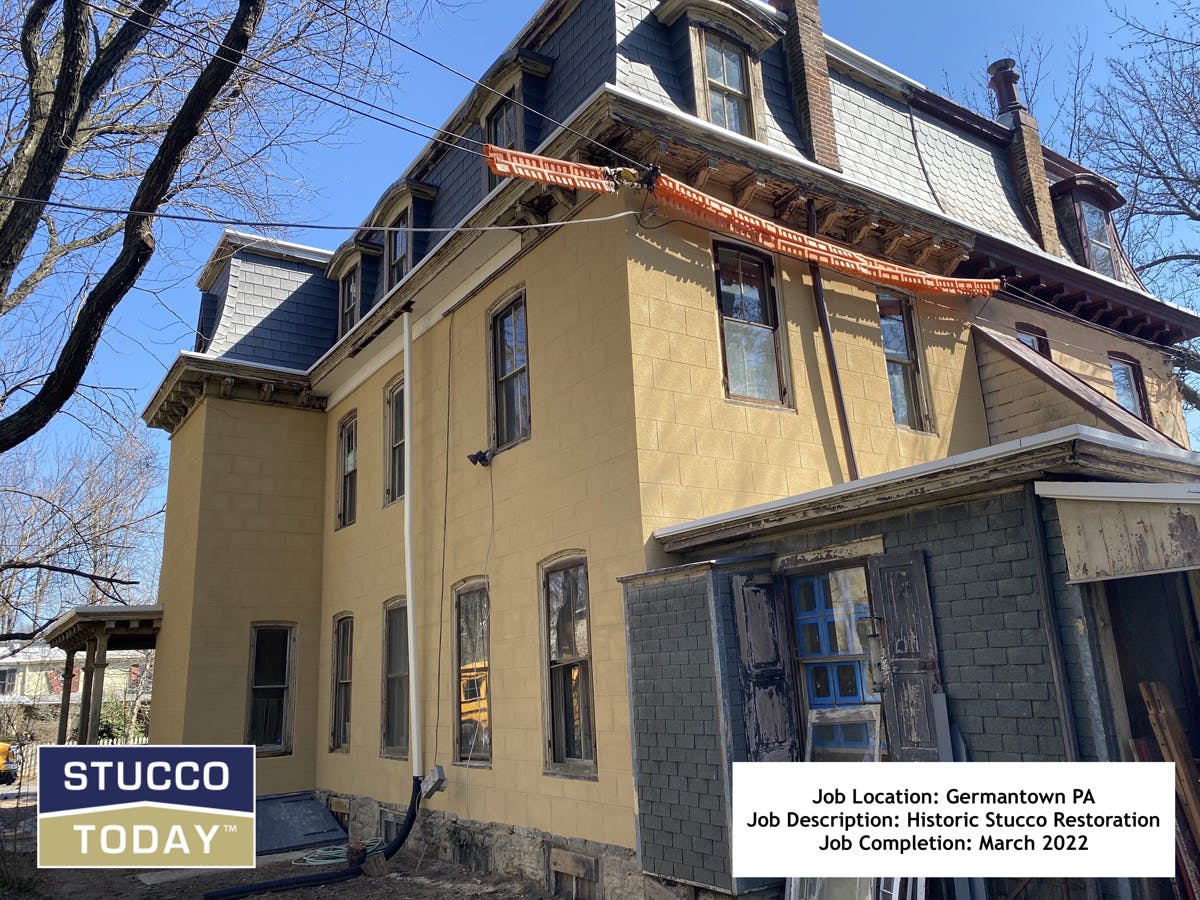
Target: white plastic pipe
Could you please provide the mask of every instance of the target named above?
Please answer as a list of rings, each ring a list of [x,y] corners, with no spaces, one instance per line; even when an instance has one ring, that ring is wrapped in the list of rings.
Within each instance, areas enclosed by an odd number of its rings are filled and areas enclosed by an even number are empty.
[[[420,694],[415,617],[413,532],[412,527],[413,493],[412,467],[414,440],[412,429],[412,402],[411,358],[412,350],[410,310],[403,313],[403,421],[405,445],[404,464],[405,499],[404,504],[404,538],[405,584],[410,696],[410,753],[413,777],[423,776],[422,737],[420,707]]]

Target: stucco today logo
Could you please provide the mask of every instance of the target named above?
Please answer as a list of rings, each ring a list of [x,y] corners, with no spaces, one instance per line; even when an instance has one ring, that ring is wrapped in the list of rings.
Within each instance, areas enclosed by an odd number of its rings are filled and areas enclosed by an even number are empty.
[[[131,747],[51,746],[40,747],[38,801],[38,867],[204,868],[252,868],[255,854],[254,799],[254,748],[245,746],[146,746]]]

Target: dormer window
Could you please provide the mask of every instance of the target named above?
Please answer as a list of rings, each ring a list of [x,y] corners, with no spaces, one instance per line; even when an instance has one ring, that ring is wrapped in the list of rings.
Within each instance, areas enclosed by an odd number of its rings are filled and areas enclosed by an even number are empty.
[[[358,321],[360,306],[360,288],[359,269],[357,265],[348,271],[342,278],[340,284],[340,318],[339,337],[344,336]]]
[[[513,92],[509,91],[505,96],[488,114],[486,120],[486,138],[488,143],[501,148],[520,149],[517,134],[517,108]],[[492,189],[504,179],[488,171],[488,189]]]
[[[1083,229],[1084,241],[1089,267],[1102,274],[1116,278],[1113,249],[1114,241],[1111,232],[1111,225],[1108,213],[1092,203],[1082,201],[1079,205]]]
[[[713,124],[747,136],[751,135],[751,117],[745,49],[711,31],[704,31],[707,105],[708,117]]]
[[[412,264],[410,232],[410,215],[409,210],[404,210],[393,222],[387,238],[388,254],[388,288],[392,287],[399,283],[407,274]]]
[[[677,54],[675,63],[682,71],[691,70],[695,115],[731,132],[759,140],[765,140],[766,119],[761,56],[783,37],[783,28],[774,10],[766,4],[723,0],[661,0],[654,9],[654,15],[670,32],[669,39]]]
[[[1125,264],[1111,219],[1111,212],[1123,205],[1125,200],[1111,183],[1094,173],[1084,172],[1074,174],[1055,182],[1050,188],[1061,240],[1070,255],[1079,263],[1102,275],[1121,281],[1135,282],[1136,278]]]

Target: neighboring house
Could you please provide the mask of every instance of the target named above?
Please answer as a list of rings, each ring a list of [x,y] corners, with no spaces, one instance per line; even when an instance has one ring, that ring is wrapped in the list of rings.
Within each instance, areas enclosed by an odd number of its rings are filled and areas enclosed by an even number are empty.
[[[1009,60],[992,67],[1000,119],[974,114],[821,33],[816,4],[746,0],[549,0],[444,125],[460,145],[430,144],[376,202],[358,233],[332,253],[228,231],[202,272],[198,344],[178,357],[144,415],[172,436],[153,741],[257,744],[260,793],[318,789],[347,799],[356,831],[385,831],[409,796],[412,752],[447,768],[447,789],[425,803],[426,833],[472,863],[593,896],[651,890],[740,892],[729,866],[729,762],[742,760],[871,757],[886,722],[890,759],[936,759],[952,752],[936,737],[950,724],[967,759],[1129,759],[1132,739],[1153,744],[1137,682],[1165,682],[1195,747],[1200,747],[1195,624],[1199,456],[1190,453],[1170,347],[1200,334],[1200,318],[1147,294],[1123,255],[1108,214],[1123,202],[1109,181],[1042,147]],[[1005,279],[986,295],[901,291],[765,250],[715,217],[677,216],[633,188],[602,196],[491,175],[472,141],[609,165],[650,164],[725,202],[927,276]],[[411,735],[410,687],[420,702],[422,730]],[[1021,889],[1017,879],[989,883],[996,897]],[[405,514],[411,515],[412,560],[405,560]],[[915,635],[903,655],[887,634]],[[511,225],[514,230],[418,230]],[[1060,885],[1023,885],[1059,897]]]
[[[61,705],[66,657],[65,653],[42,642],[0,642],[0,706],[6,705],[57,708]],[[149,696],[149,680],[152,676],[146,651],[115,651],[110,654],[104,678],[103,701],[130,701],[136,696]],[[69,691],[72,705],[78,705],[82,671],[80,666],[74,666]]]

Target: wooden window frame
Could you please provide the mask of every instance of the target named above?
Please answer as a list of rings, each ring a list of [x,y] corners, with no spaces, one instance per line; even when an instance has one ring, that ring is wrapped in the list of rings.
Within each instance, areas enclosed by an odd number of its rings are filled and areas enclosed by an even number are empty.
[[[393,598],[385,603],[383,617],[382,677],[380,729],[380,757],[403,760],[408,759],[411,747],[411,719],[409,673],[410,658],[409,653],[407,623],[408,607],[406,598]],[[403,632],[404,659],[399,671],[392,672],[389,656],[390,621],[392,613],[402,610],[401,625]],[[390,696],[395,684],[399,684],[404,698],[404,718],[397,726],[402,735],[402,743],[390,742],[387,729]]]
[[[1099,274],[1117,281],[1121,281],[1118,254],[1120,246],[1112,220],[1111,213],[1098,203],[1076,194],[1073,198],[1081,242],[1085,255],[1087,267]],[[1106,272],[1099,268],[1093,248],[1095,242],[1087,225],[1086,208],[1094,209],[1104,220],[1109,244],[1105,247],[1109,252],[1111,271]]]
[[[492,738],[493,710],[490,671],[490,615],[491,609],[489,585],[485,578],[475,578],[461,581],[453,588],[454,632],[454,680],[455,714],[454,765],[491,768],[493,757]],[[481,669],[475,668],[468,677],[475,679],[483,678],[485,687],[480,706],[488,719],[482,729],[486,737],[486,751],[474,750],[468,757],[462,753],[464,704],[463,692],[464,682],[464,671],[461,655],[461,632],[462,598],[467,594],[482,593],[484,602],[485,640],[487,660]],[[476,737],[479,732],[479,720],[475,720]]]
[[[544,775],[596,780],[598,769],[595,706],[595,681],[594,648],[591,633],[592,600],[586,554],[581,550],[569,550],[556,554],[539,564],[540,617],[543,696]],[[580,569],[587,594],[585,626],[587,653],[557,660],[552,656],[550,640],[550,579],[557,574]],[[555,672],[579,665],[585,674],[585,690],[586,742],[590,758],[565,757],[562,722],[557,718],[555,699]]]
[[[359,445],[357,431],[357,413],[353,410],[338,423],[336,443],[338,480],[335,504],[336,512],[335,529],[341,529],[356,522],[358,489],[357,482]],[[347,467],[347,437],[351,433],[353,437],[354,469]]]
[[[331,752],[348,752],[351,746],[353,705],[353,660],[354,618],[351,613],[345,612],[333,617],[330,710],[330,739],[329,748]]]
[[[497,93],[502,95],[483,111],[480,120],[480,125],[484,141],[498,146],[516,150],[524,150],[522,137],[524,126],[524,121],[519,78],[497,89]],[[513,133],[509,143],[500,143],[493,136],[493,122],[498,120],[498,116],[504,116],[506,108],[511,115]],[[485,195],[509,179],[492,173],[485,161],[484,166],[484,189]]]
[[[703,83],[703,108],[701,117],[716,125],[737,134],[752,138],[756,137],[753,106],[753,90],[750,77],[750,54],[746,45],[710,28],[701,28],[702,68],[700,78]],[[730,49],[737,53],[744,90],[740,91],[728,84],[714,79],[708,72],[708,48],[710,41],[716,44],[719,50]],[[732,98],[741,111],[744,130],[731,128],[728,124],[720,125],[713,120],[712,103],[714,93],[724,97]]]
[[[401,282],[413,268],[412,223],[413,212],[411,206],[401,210],[394,218],[390,227],[392,230],[386,232],[387,285],[389,290]],[[403,238],[402,252],[397,254],[397,241]]]
[[[404,463],[407,450],[407,435],[404,431],[403,410],[405,385],[402,376],[391,381],[385,389],[384,442],[384,452],[385,466],[384,507],[405,497],[407,487],[404,483]],[[399,441],[396,440],[395,432],[398,417],[401,431]],[[400,489],[396,490],[398,480]]]
[[[787,375],[786,357],[787,347],[781,324],[782,319],[778,292],[775,284],[776,268],[772,257],[754,248],[727,242],[715,242],[713,249],[713,262],[719,337],[721,349],[723,390],[727,399],[761,406],[790,408],[791,393]],[[778,399],[772,399],[732,393],[731,389],[726,329],[726,320],[736,321],[748,325],[771,330],[774,348]],[[757,260],[762,268],[763,277],[762,281],[768,295],[766,305],[771,321],[769,325],[734,316],[726,316],[722,305],[721,284],[721,257],[723,253],[734,253]]]
[[[1146,389],[1143,366],[1140,362],[1130,355],[1117,351],[1109,351],[1108,356],[1110,374],[1113,378],[1115,402],[1127,411],[1144,422],[1153,426],[1153,421],[1148,394]],[[1130,409],[1120,401],[1116,385],[1115,367],[1119,365],[1128,369],[1134,390],[1134,398],[1141,408],[1140,411]]]
[[[1041,327],[1025,322],[1016,322],[1015,327],[1017,340],[1047,359],[1051,358],[1050,347],[1047,332]],[[1033,340],[1033,345],[1022,339],[1024,336]]]
[[[255,689],[283,689],[283,695],[280,743],[255,744],[257,757],[289,756],[293,753],[294,739],[294,709],[297,637],[297,623],[282,621],[260,621],[251,623],[249,649],[249,666],[247,672],[247,701],[244,733],[246,743],[251,745]],[[255,669],[258,650],[258,633],[267,630],[282,630],[287,632],[285,670],[285,680],[283,684],[257,685],[255,681]]]
[[[532,432],[532,406],[529,351],[529,308],[524,289],[510,295],[491,310],[488,317],[488,334],[490,386],[489,392],[491,447],[494,453],[498,453],[529,440]],[[524,364],[507,373],[500,372],[503,356],[499,343],[502,338],[498,323],[507,313],[519,305],[524,309]],[[501,398],[501,390],[509,380],[523,378],[525,383],[525,408],[518,413],[522,416],[515,436],[501,443],[502,427],[505,421],[502,412],[504,405]]]
[[[361,309],[361,297],[362,289],[361,266],[356,263],[343,274],[339,280],[339,339],[345,336],[359,320]]]
[[[893,419],[895,426],[919,433],[937,434],[932,412],[932,405],[926,389],[922,359],[923,355],[912,298],[899,292],[880,290],[876,293],[877,306],[881,327],[881,344],[886,362],[909,366],[909,374],[906,383],[911,386],[911,395],[908,399],[909,403],[916,408],[916,426],[896,420],[896,405],[892,391],[891,378],[887,377],[888,385],[894,413]],[[898,303],[903,323],[908,354],[903,357],[887,348],[882,336],[883,313],[881,305],[885,298]]]

